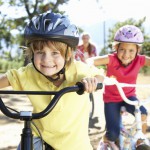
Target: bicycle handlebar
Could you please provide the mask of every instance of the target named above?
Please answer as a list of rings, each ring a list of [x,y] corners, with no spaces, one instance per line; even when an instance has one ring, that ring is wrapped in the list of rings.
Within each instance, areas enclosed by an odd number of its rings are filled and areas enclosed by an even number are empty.
[[[0,90],[0,94],[19,94],[42,95],[54,95],[53,99],[51,101],[47,107],[42,111],[38,113],[28,113],[30,112],[22,113],[23,112],[17,113],[13,113],[7,109],[0,96],[0,109],[3,113],[4,114],[8,117],[16,119],[21,119],[26,116],[27,116],[31,119],[39,119],[44,117],[49,114],[56,105],[60,98],[65,94],[71,92],[75,92],[80,95],[84,93],[84,86],[81,82],[77,82],[76,85],[64,88],[59,91],[8,91]],[[103,84],[98,82],[96,90],[101,89],[103,88]]]
[[[123,100],[127,103],[131,105],[135,105],[133,106],[139,105],[143,105],[149,103],[150,103],[150,97],[145,100],[141,101],[136,100],[138,101],[132,101],[126,97],[126,96],[122,88],[123,87],[149,87],[150,89],[150,85],[140,85],[134,84],[120,83],[114,78],[105,77],[103,84],[107,86],[110,85],[116,85],[117,88]]]

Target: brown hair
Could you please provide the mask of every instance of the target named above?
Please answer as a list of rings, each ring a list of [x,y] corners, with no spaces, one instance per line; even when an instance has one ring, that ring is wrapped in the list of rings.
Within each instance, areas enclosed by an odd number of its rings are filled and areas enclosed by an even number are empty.
[[[38,50],[38,51],[43,49],[45,45],[46,46],[51,47],[51,48],[59,50],[64,59],[66,59],[66,66],[69,66],[70,64],[73,60],[73,51],[72,53],[73,49],[71,47],[67,46],[67,44],[60,42],[56,41],[46,40],[39,39],[37,40],[33,40],[29,42],[31,43],[27,45],[29,46],[25,48],[24,51],[25,56],[30,60],[32,59],[34,51]]]
[[[87,49],[88,54],[91,55],[92,53],[93,48],[94,50],[94,45],[89,42]],[[90,39],[90,35],[88,33],[84,33],[82,34],[82,38],[83,40],[84,36],[88,36],[89,40]]]
[[[92,53],[92,51],[94,47],[90,42],[87,48],[89,55],[93,54]]]

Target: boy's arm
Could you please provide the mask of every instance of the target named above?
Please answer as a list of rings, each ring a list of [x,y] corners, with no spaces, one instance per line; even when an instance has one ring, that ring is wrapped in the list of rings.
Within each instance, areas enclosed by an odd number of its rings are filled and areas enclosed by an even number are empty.
[[[144,65],[146,66],[150,66],[150,57],[146,56],[146,60]]]
[[[0,76],[0,89],[3,88],[10,86],[10,84],[6,75],[7,74],[4,74]]]

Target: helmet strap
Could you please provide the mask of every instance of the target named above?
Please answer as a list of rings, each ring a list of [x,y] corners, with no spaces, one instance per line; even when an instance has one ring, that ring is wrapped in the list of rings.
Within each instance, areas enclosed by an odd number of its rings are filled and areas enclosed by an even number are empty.
[[[60,79],[60,75],[63,74],[65,74],[65,69],[66,61],[68,50],[68,46],[67,44],[67,49],[65,55],[65,62],[63,67],[59,72],[55,74],[56,78],[53,78],[45,75],[40,71],[37,69],[34,63],[34,53],[31,60],[33,65],[36,70],[37,71],[48,79],[49,81],[54,82],[59,80]]]

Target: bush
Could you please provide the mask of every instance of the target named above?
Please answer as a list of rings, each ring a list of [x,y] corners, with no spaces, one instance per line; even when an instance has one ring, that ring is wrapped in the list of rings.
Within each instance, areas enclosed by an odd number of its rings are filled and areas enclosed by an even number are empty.
[[[144,66],[140,71],[140,73],[142,73],[146,75],[150,75],[150,67],[148,66]]]
[[[2,59],[0,59],[0,72],[3,73],[1,72],[6,72],[8,70],[13,69],[17,69],[23,66],[23,61],[17,61],[19,62],[15,61],[9,61]]]

